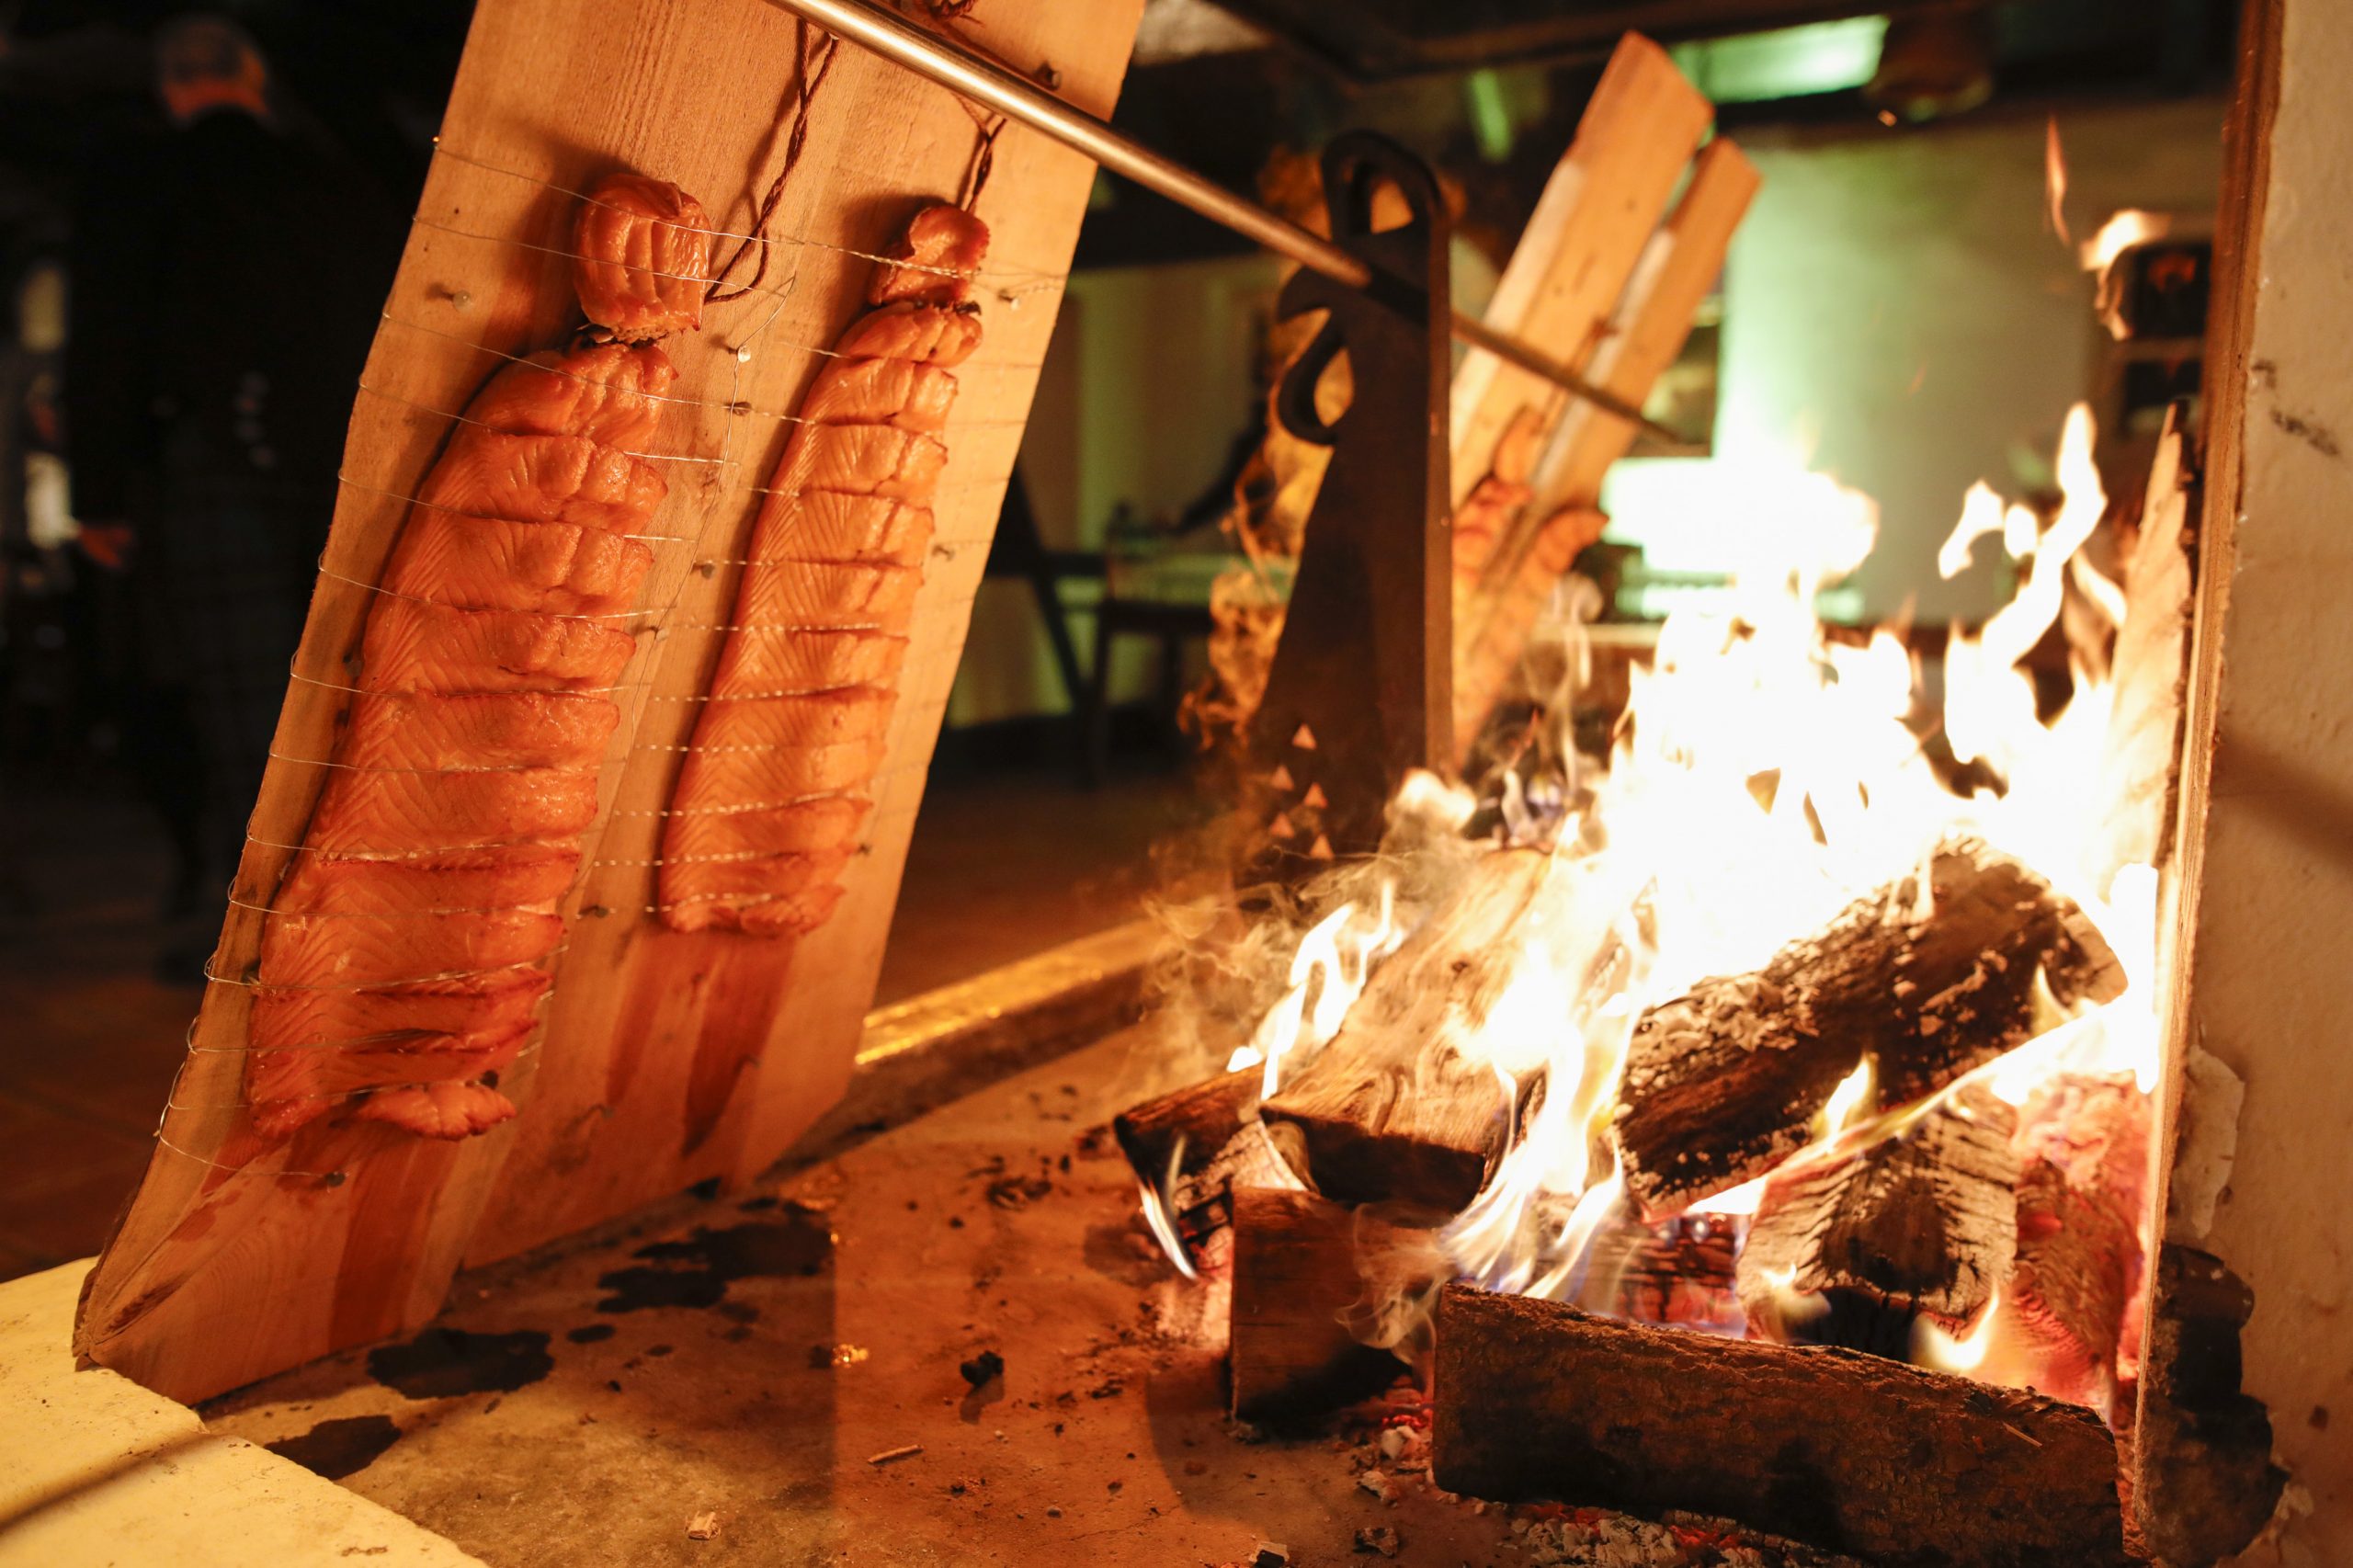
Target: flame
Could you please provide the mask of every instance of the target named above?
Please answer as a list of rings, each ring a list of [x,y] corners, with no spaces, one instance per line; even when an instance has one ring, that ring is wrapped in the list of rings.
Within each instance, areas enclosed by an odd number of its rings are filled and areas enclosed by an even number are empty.
[[[2085,270],[2104,273],[2127,249],[2165,237],[2171,232],[2172,221],[2164,215],[2135,210],[2122,210],[2111,215],[2094,237],[2083,244],[2078,254]]]
[[[1924,1316],[1914,1324],[1913,1359],[1919,1364],[1955,1373],[1972,1372],[1983,1366],[1992,1345],[2003,1295],[1997,1286],[1991,1293],[1972,1323],[1958,1337],[1949,1334],[1933,1320]]]
[[[1981,480],[1967,492],[1961,519],[1938,551],[1938,566],[1940,577],[1949,581],[1970,567],[1974,542],[1981,538],[2005,534],[2005,517],[2001,501],[1993,490]]]
[[[1264,1018],[1248,1044],[1236,1050],[1228,1064],[1234,1071],[1264,1063],[1263,1096],[1272,1097],[1281,1085],[1284,1061],[1295,1052],[1311,1053],[1336,1036],[1374,967],[1401,943],[1406,932],[1397,918],[1393,882],[1382,882],[1379,904],[1369,922],[1360,916],[1357,903],[1345,901],[1308,930],[1293,953],[1287,976],[1288,991]]]
[[[2064,202],[2068,187],[2068,171],[2054,113],[2048,119],[2045,147],[2047,220],[2063,244],[2074,244],[2064,215]]]
[[[1178,1270],[1188,1279],[1199,1278],[1199,1275],[1181,1240],[1163,1192],[1140,1180],[1140,1207],[1149,1231]],[[1172,1190],[1176,1176],[1175,1162],[1172,1158],[1169,1184]]]
[[[1870,1112],[1874,1086],[1873,1062],[1866,1057],[1840,1084],[1816,1117],[1813,1130],[1818,1142],[1835,1140]]]
[[[2060,503],[2049,518],[1973,485],[1938,561],[1948,577],[1965,570],[1984,540],[1998,540],[2021,580],[2016,596],[1977,629],[1953,628],[1943,659],[1941,726],[1955,759],[1988,768],[1999,785],[1960,796],[1931,764],[1923,738],[1932,689],[1905,642],[1884,630],[1863,639],[1825,630],[1815,605],[1870,554],[1878,526],[1874,504],[1826,477],[1792,469],[1756,481],[1773,516],[1740,536],[1738,569],[1724,597],[1682,605],[1660,626],[1654,657],[1629,674],[1631,695],[1605,768],[1579,757],[1564,733],[1541,749],[1567,776],[1505,774],[1485,790],[1489,812],[1461,789],[1418,775],[1399,793],[1397,820],[1417,823],[1422,837],[1388,862],[1393,874],[1323,911],[1290,951],[1281,994],[1231,1064],[1264,1068],[1266,1092],[1336,1034],[1370,975],[1437,903],[1467,823],[1502,819],[1506,838],[1548,855],[1494,994],[1449,1017],[1432,1040],[1490,1068],[1527,1119],[1476,1199],[1441,1232],[1441,1244],[1458,1273],[1493,1289],[1577,1300],[1597,1235],[1630,1218],[1611,1122],[1632,1031],[1647,1009],[1707,977],[1755,970],[1789,940],[1820,928],[1858,897],[1923,868],[1942,838],[1968,832],[2034,867],[2078,905],[2116,952],[2129,985],[2108,1006],[2063,1008],[2040,979],[2040,1032],[2025,1045],[1917,1104],[1883,1105],[1869,1062],[1837,1087],[1795,1161],[1836,1157],[1897,1135],[1980,1085],[2016,1106],[2057,1072],[2133,1073],[2144,1091],[2154,1087],[2156,876],[2131,866],[2101,888],[2082,861],[2094,833],[2109,695],[2095,662],[2075,661],[2066,706],[2046,717],[2024,662],[2057,625],[2070,580],[2111,625],[2124,615],[2121,593],[2078,555],[2106,513],[2087,408],[2067,415],[2056,465]],[[1964,1333],[1924,1332],[1918,1356],[1961,1370],[1985,1367],[1998,1299]],[[1767,1185],[1761,1176],[1691,1205],[1711,1225],[1756,1212]],[[1782,1326],[1826,1310],[1791,1278],[1770,1282]],[[2053,124],[2050,142],[2055,224],[2066,179]],[[1934,890],[1920,873],[1907,916],[1927,918]]]

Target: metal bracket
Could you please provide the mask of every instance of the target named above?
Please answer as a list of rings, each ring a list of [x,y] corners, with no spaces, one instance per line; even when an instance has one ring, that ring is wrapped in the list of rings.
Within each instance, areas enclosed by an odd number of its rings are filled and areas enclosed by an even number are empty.
[[[1451,758],[1451,567],[1449,528],[1449,221],[1433,175],[1413,155],[1381,136],[1354,131],[1333,141],[1322,160],[1333,242],[1367,265],[1371,280],[1359,290],[1303,268],[1285,286],[1278,308],[1282,319],[1322,310],[1324,322],[1277,389],[1276,415],[1293,435],[1333,449],[1309,518],[1284,627],[1250,739],[1261,778],[1277,780],[1270,810],[1290,816],[1297,832],[1274,846],[1279,857],[1309,856],[1319,832],[1336,856],[1369,854],[1379,846],[1387,803],[1410,768],[1449,769]],[[1317,381],[1345,351],[1354,388],[1345,413],[1327,424],[1314,409]],[[1402,195],[1410,217],[1401,225],[1375,231],[1374,199],[1385,187]],[[1309,790],[1321,790],[1320,813],[1307,810]]]

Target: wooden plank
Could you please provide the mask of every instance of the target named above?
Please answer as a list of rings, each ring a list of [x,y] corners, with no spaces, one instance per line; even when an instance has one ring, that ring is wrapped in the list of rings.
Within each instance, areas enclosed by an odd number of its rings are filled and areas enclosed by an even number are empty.
[[[1754,165],[1734,142],[1717,138],[1698,154],[1689,185],[1665,226],[1657,248],[1645,260],[1587,369],[1602,388],[1638,404],[1681,353],[1699,309],[1721,275],[1733,237],[1762,183]],[[1535,475],[1535,503],[1541,508],[1597,504],[1608,470],[1631,445],[1637,432],[1630,423],[1581,402],[1573,402],[1562,418],[1560,435]]]
[[[1665,211],[1686,165],[1712,123],[1712,106],[1678,72],[1667,53],[1648,39],[1630,32],[1620,41],[1580,121],[1576,137],[1549,178],[1483,315],[1487,324],[1519,336],[1574,368],[1585,365],[1599,345],[1614,308]],[[1556,386],[1474,348],[1456,370],[1449,399],[1452,458],[1449,502],[1458,507],[1490,468],[1498,441],[1520,411],[1533,404],[1556,421],[1565,396]]]
[[[923,778],[1092,176],[1089,164],[1017,127],[1003,132],[978,212],[996,232],[980,297],[988,332],[961,380],[934,549],[868,842],[831,924],[801,945],[666,932],[650,919],[654,845],[674,768],[734,592],[733,573],[696,563],[741,560],[757,497],[822,348],[853,314],[878,252],[920,200],[954,197],[976,147],[973,119],[944,92],[845,46],[818,97],[805,152],[771,230],[808,243],[778,245],[761,291],[710,310],[701,335],[671,346],[680,374],[661,450],[677,459],[656,529],[665,535],[646,602],[667,612],[622,678],[632,690],[608,767],[541,1043],[505,1080],[524,1114],[487,1136],[454,1144],[342,1133],[260,1154],[236,1145],[249,992],[238,983],[209,986],[153,1163],[91,1284],[76,1341],[85,1352],[165,1392],[195,1398],[429,1317],[461,1256],[494,1258],[711,1176],[738,1180],[767,1164],[843,1091],[871,990]],[[800,56],[796,24],[761,0],[612,0],[589,25],[563,0],[485,0],[478,6],[432,170],[354,412],[334,530],[273,750],[287,759],[328,757],[367,605],[404,507],[467,395],[508,355],[557,343],[576,316],[564,272],[574,191],[615,165],[672,178],[704,199],[720,227],[741,231],[781,151],[774,142]],[[999,55],[1055,74],[1072,102],[1105,113],[1116,93],[1138,6],[1059,0],[987,0],[971,25]],[[290,846],[301,842],[324,769],[281,760],[267,774],[214,971],[246,973]]]
[[[1478,562],[1475,584],[1466,583],[1458,557],[1456,715],[1458,756],[1464,755],[1517,666],[1528,635],[1575,552],[1597,535],[1598,504],[1604,477],[1634,439],[1634,426],[1580,401],[1555,406],[1545,453],[1529,476],[1518,529],[1506,529],[1494,545],[1494,560]],[[1698,309],[1721,273],[1733,235],[1759,187],[1760,176],[1737,145],[1719,138],[1700,152],[1688,186],[1665,227],[1654,240],[1585,370],[1598,385],[1638,406],[1681,352]]]
[[[1516,1123],[1516,1089],[1485,1057],[1464,1051],[1527,965],[1546,961],[1548,925],[1535,911],[1553,864],[1548,853],[1506,848],[1484,856],[1452,893],[1374,973],[1334,1039],[1259,1108],[1270,1139],[1291,1169],[1324,1197],[1355,1203],[1394,1199],[1450,1215],[1469,1207],[1506,1147]]]
[[[2113,696],[2102,761],[2099,799],[2105,803],[2089,867],[2102,889],[2124,864],[2161,867],[2170,858],[2179,791],[2184,692],[2188,676],[2193,577],[2188,520],[2194,485],[2188,468],[2183,410],[2169,409],[2146,490],[2140,528],[2124,573],[2125,617],[2117,635],[2110,673]]]
[[[2121,1568],[2123,1556],[2114,1437],[2089,1410],[1845,1349],[1751,1343],[1601,1320],[1552,1302],[1452,1286],[1440,1293],[1433,1382],[1432,1477],[1444,1489],[1505,1501],[1542,1498],[1653,1514],[1677,1508],[1734,1520],[1893,1568]]]
[[[1242,1419],[1277,1425],[1313,1418],[1336,1404],[1374,1393],[1403,1372],[1405,1364],[1390,1349],[1422,1315],[1427,1293],[1452,1272],[1433,1231],[1405,1226],[1370,1210],[1352,1210],[1308,1192],[1238,1186],[1233,1192],[1233,1260],[1228,1324],[1232,1409]]]

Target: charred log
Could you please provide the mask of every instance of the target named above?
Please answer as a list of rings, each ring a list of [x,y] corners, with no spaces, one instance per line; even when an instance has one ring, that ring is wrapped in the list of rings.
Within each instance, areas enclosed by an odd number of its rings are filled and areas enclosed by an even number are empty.
[[[2018,1145],[2026,1164],[2017,1188],[2018,1263],[2008,1290],[2005,1329],[2018,1339],[2035,1370],[2035,1386],[2048,1394],[2106,1410],[2113,1400],[2120,1352],[2137,1360],[2151,1106],[2130,1074],[2110,1078],[2065,1076],[2040,1088],[2023,1108]]]
[[[2148,1547],[2165,1562],[2204,1563],[2238,1555],[2273,1517],[2288,1477],[2271,1460],[2274,1436],[2265,1404],[2242,1391],[2241,1332],[2254,1308],[2253,1292],[2219,1258],[2170,1242],[2158,1250],[2141,1400],[2134,1433],[2133,1504],[2136,1522]]]
[[[1926,900],[1915,871],[1856,902],[1824,931],[1783,948],[1761,971],[1711,980],[1645,1014],[1634,1033],[1620,1090],[1615,1125],[1629,1191],[1645,1214],[1658,1217],[1768,1172],[1808,1142],[1811,1121],[1860,1061],[1871,1060],[1882,1105],[1901,1108],[2024,1042],[2035,1032],[2036,975],[2042,974],[2060,1002],[2111,1000],[2124,986],[2115,957],[2078,907],[2027,867],[1973,839],[1950,839],[1934,852]]]
[[[1515,1092],[1489,1064],[1462,1053],[1452,1042],[1476,1032],[1529,954],[1521,931],[1552,863],[1542,852],[1513,849],[1495,852],[1480,862],[1465,885],[1377,971],[1334,1040],[1260,1108],[1276,1145],[1296,1174],[1326,1197],[1350,1203],[1396,1199],[1449,1214],[1468,1206],[1507,1146],[1516,1120]]]
[[[1782,1168],[1768,1180],[1738,1264],[1739,1295],[1752,1331],[1764,1337],[1837,1345],[1904,1358],[1915,1322],[1923,1313],[1953,1329],[1974,1319],[2011,1273],[2018,1248],[2016,1188],[2020,1166],[2011,1147],[2016,1114],[1989,1093],[1972,1088],[1928,1113],[1902,1132],[1847,1153]],[[1793,1294],[1805,1307],[1791,1312]]]
[[[1233,1193],[1234,1245],[1229,1355],[1233,1414],[1244,1419],[1278,1426],[1311,1418],[1336,1405],[1377,1392],[1397,1377],[1404,1366],[1388,1346],[1398,1343],[1420,1300],[1447,1275],[1432,1234],[1292,1189],[1240,1187]]]
[[[1432,1478],[1445,1489],[1506,1501],[1544,1498],[1650,1514],[1678,1508],[1725,1517],[1893,1568],[2106,1568],[2124,1562],[2113,1436],[2088,1410],[1842,1349],[1775,1346],[1611,1322],[1544,1300],[1494,1295],[1456,1284],[1443,1290],[1437,1313]]]
[[[1280,1181],[1280,1174],[1256,1118],[1262,1074],[1256,1069],[1226,1074],[1134,1106],[1113,1120],[1114,1135],[1140,1180],[1160,1198],[1182,1244],[1198,1264],[1232,1221],[1230,1192],[1235,1186]]]
[[[1744,1324],[1735,1287],[1735,1261],[1741,1251],[1744,1221],[1734,1217],[1687,1215],[1648,1225],[1628,1219],[1605,1227],[1594,1236],[1576,1301],[1584,1309],[1639,1322],[1718,1331],[1736,1330]]]

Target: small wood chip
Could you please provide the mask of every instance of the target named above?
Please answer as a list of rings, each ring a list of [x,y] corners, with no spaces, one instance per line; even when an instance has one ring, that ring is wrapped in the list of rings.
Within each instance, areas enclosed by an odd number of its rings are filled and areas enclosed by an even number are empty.
[[[918,1455],[924,1451],[922,1444],[908,1444],[881,1451],[870,1456],[869,1464],[879,1466]]]

